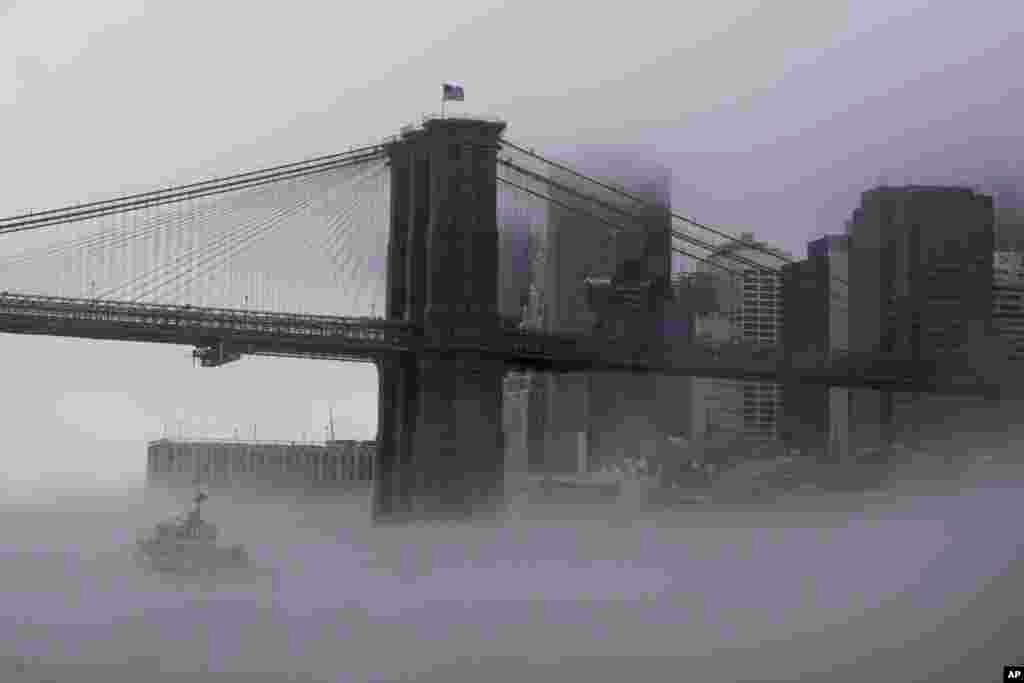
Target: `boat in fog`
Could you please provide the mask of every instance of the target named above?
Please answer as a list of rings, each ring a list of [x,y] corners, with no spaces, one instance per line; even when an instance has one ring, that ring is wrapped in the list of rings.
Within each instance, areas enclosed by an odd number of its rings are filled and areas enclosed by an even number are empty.
[[[249,567],[248,553],[243,545],[223,546],[217,544],[218,532],[217,526],[202,519],[200,505],[208,498],[204,492],[197,491],[192,509],[185,514],[158,523],[149,535],[138,540],[135,551],[136,560],[147,569],[162,572],[182,574],[194,574],[211,573],[221,570]]]

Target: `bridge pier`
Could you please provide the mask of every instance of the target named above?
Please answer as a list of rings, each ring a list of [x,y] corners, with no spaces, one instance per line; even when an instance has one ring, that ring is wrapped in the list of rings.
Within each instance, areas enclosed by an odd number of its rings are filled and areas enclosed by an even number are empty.
[[[502,417],[503,368],[501,363],[450,355],[434,355],[418,358],[411,354],[398,354],[379,362],[380,384],[380,422],[376,486],[374,494],[374,517],[376,521],[406,521],[414,519],[456,519],[495,512],[499,506],[504,464]]]
[[[379,429],[373,511],[374,522],[457,519],[497,509],[501,503],[504,468],[503,391],[504,363],[467,351],[449,351],[460,338],[477,340],[500,333],[498,310],[498,238],[496,200],[496,157],[504,124],[466,119],[436,119],[427,121],[421,129],[406,132],[388,148],[391,167],[391,226],[387,271],[387,318],[409,323],[420,331],[423,348],[379,358]]]

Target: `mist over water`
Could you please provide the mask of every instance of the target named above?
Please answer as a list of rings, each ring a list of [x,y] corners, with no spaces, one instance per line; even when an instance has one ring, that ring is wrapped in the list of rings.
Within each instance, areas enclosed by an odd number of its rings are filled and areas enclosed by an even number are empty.
[[[227,544],[245,543],[259,572],[197,584],[141,573],[129,554],[136,536],[188,504],[189,492],[143,491],[142,484],[10,487],[0,508],[0,680],[291,680],[341,681],[664,680],[816,680],[832,669],[836,680],[986,680],[1015,656],[1023,626],[1014,609],[1023,584],[1015,561],[1021,550],[1019,487],[980,481],[936,495],[841,495],[758,504],[641,510],[610,504],[534,505],[516,501],[499,524],[373,528],[367,493],[348,493],[331,500],[297,502],[294,497],[213,496],[203,509]]]

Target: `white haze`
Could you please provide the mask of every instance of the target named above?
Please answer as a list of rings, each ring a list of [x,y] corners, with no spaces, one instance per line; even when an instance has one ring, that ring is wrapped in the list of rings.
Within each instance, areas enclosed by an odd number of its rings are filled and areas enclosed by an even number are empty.
[[[1001,469],[975,468],[964,484],[933,485],[932,495],[898,495],[886,498],[845,495],[758,505],[649,511],[602,505],[540,506],[516,502],[500,524],[372,528],[367,495],[350,494],[331,501],[297,503],[285,493],[271,499],[214,496],[206,508],[227,543],[243,542],[264,574],[202,586],[141,575],[124,552],[139,532],[187,504],[187,492],[174,495],[133,485],[10,490],[0,509],[0,680],[120,681],[205,680],[285,681],[288,672],[309,674],[293,680],[562,681],[654,681],[817,680],[833,669],[841,680],[984,680],[1014,655],[1022,625],[1014,607],[1023,584],[1015,562],[1024,534],[1011,520],[1019,516],[1020,486],[1005,483],[1021,469],[1004,463]]]

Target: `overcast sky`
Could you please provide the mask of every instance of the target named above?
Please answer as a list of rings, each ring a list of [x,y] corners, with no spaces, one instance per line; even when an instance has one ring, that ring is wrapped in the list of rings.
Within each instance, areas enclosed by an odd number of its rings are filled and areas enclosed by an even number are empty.
[[[94,199],[324,154],[382,138],[439,106],[441,80],[463,82],[467,101],[451,111],[501,116],[509,122],[508,137],[570,161],[579,145],[617,143],[647,146],[672,172],[675,210],[733,232],[748,230],[799,255],[810,238],[841,229],[863,190],[877,181],[983,184],[990,177],[1015,175],[1022,150],[1020,64],[1024,64],[1024,11],[1017,0],[981,0],[969,3],[896,0],[669,3],[657,0],[618,3],[473,0],[435,3],[193,2],[0,0],[0,214]],[[376,375],[372,366],[283,359],[250,359],[219,369],[193,369],[187,348],[11,336],[2,336],[4,436],[0,459],[12,479],[30,479],[42,472],[92,472],[102,479],[139,476],[144,467],[143,440],[182,420],[190,433],[251,435],[253,422],[260,438],[297,439],[303,431],[321,436],[329,402],[334,405],[340,436],[372,437],[376,422]]]

